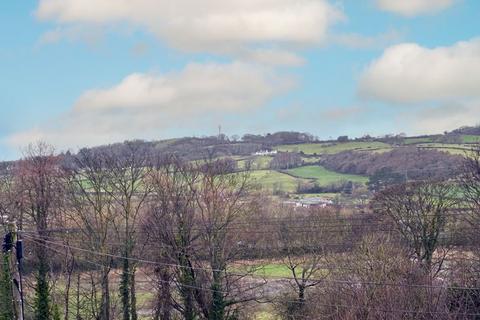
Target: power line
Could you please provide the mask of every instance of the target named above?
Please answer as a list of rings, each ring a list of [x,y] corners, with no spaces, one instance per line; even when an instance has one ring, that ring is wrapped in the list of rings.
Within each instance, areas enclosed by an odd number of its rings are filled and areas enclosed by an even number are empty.
[[[38,242],[44,242],[59,246],[65,247],[76,250],[103,256],[107,256],[120,259],[124,259],[154,265],[192,269],[216,272],[226,272],[226,270],[201,267],[193,267],[176,264],[140,259],[110,254],[66,245],[46,240],[26,236],[31,239],[30,240]],[[403,284],[380,282],[362,281],[340,280],[331,280],[310,278],[309,281],[343,284],[360,284],[378,286],[395,286],[408,287],[427,288],[448,289],[467,290],[480,289],[480,287],[471,287],[449,286],[420,285],[412,284]],[[237,273],[228,273],[229,275],[243,277],[248,276],[255,277],[259,277],[254,274],[252,273],[241,274]],[[272,277],[281,280],[294,280],[297,278],[291,277]],[[264,279],[264,276],[259,278]]]

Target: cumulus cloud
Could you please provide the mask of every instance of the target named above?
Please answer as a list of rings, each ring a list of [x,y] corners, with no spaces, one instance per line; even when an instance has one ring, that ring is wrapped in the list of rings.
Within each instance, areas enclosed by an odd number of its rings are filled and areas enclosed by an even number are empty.
[[[277,75],[269,69],[238,62],[228,64],[189,64],[180,72],[157,75],[138,73],[128,75],[120,83],[108,88],[90,90],[81,95],[68,113],[41,126],[25,132],[20,132],[9,137],[7,142],[14,146],[21,146],[36,140],[46,140],[61,148],[76,146],[95,145],[134,138],[143,138],[148,139],[157,138],[166,131],[176,128],[205,128],[213,118],[216,121],[223,116],[247,114],[261,107],[276,95],[289,90],[294,84],[291,80]]]
[[[37,17],[42,20],[54,21],[62,25],[93,25],[98,26],[126,24],[132,27],[146,29],[174,48],[190,52],[210,52],[222,54],[233,54],[259,44],[277,44],[289,46],[306,46],[320,43],[325,39],[330,25],[343,18],[342,12],[324,0],[206,0],[202,1],[192,0],[160,1],[154,0],[40,0],[36,13]]]
[[[480,39],[473,39],[469,41],[459,42],[449,47],[426,48],[414,43],[406,43],[393,46],[386,49],[381,57],[371,63],[366,69],[360,79],[359,92],[361,96],[388,102],[399,103],[414,103],[426,101],[439,101],[475,98],[480,97]]]
[[[104,36],[104,32],[101,28],[95,27],[90,27],[70,26],[68,27],[58,27],[54,29],[48,31],[42,34],[38,42],[41,45],[43,45],[57,42],[61,40],[74,41],[80,41],[85,43],[91,46],[95,46],[102,40]]]
[[[305,63],[304,59],[296,54],[285,50],[277,49],[263,49],[260,48],[252,50],[248,50],[239,55],[239,58],[246,61],[251,61],[266,65],[270,65],[274,66],[276,65],[291,66],[300,66]]]
[[[389,45],[400,42],[403,37],[403,33],[395,30],[390,31],[373,36],[367,36],[356,33],[350,33],[338,34],[331,36],[329,42],[335,44],[343,46],[354,49],[370,49],[383,48]]]
[[[380,9],[398,14],[404,16],[410,17],[422,14],[431,14],[445,9],[449,7],[453,4],[455,0],[376,0],[376,4]]]
[[[417,134],[436,133],[440,133],[446,130],[449,131],[464,126],[474,126],[479,124],[480,114],[480,99],[459,103],[451,103],[433,107],[426,107],[414,112],[405,113],[401,115],[399,120],[408,128],[410,126],[411,131]]]

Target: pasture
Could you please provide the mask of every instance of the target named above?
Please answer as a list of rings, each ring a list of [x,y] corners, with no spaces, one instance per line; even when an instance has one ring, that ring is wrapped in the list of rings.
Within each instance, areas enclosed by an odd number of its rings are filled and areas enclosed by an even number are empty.
[[[421,144],[417,145],[418,148],[427,149],[435,149],[437,150],[446,152],[450,154],[463,156],[471,149],[471,145],[461,144],[456,144],[434,143],[429,143],[427,144]]]
[[[287,174],[283,173],[273,170],[257,170],[251,172],[251,177],[254,182],[255,183],[259,184],[262,189],[272,192],[279,191],[283,192],[292,193],[296,192],[298,184],[303,182],[306,183],[310,181],[308,179],[296,178]]]
[[[353,142],[345,142],[341,143],[337,142],[319,143],[294,144],[290,145],[281,145],[274,148],[279,151],[286,152],[302,152],[305,154],[313,155],[314,154],[320,155],[325,154],[335,154],[344,151],[354,150],[363,151],[373,151],[379,149],[389,149],[392,147],[390,145],[382,142],[374,141],[370,142],[357,141]]]
[[[480,136],[474,135],[462,135],[462,142],[465,143],[476,143],[480,142]]]
[[[350,181],[360,183],[365,183],[368,181],[368,177],[361,176],[357,175],[347,174],[338,173],[333,171],[328,170],[321,166],[304,166],[296,168],[287,170],[288,173],[296,177],[300,178],[309,179],[313,179],[320,185],[328,185],[337,183],[345,181]]]

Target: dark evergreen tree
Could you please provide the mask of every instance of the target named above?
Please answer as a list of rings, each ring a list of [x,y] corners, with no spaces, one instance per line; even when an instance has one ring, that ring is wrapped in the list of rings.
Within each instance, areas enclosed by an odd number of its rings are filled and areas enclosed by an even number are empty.
[[[14,318],[13,298],[12,293],[12,279],[10,270],[9,265],[9,261],[8,254],[4,253],[0,253],[1,262],[0,269],[0,320],[10,320]]]
[[[38,266],[38,272],[36,278],[34,307],[34,320],[51,320],[49,288],[47,279],[48,269],[45,264],[40,262]]]

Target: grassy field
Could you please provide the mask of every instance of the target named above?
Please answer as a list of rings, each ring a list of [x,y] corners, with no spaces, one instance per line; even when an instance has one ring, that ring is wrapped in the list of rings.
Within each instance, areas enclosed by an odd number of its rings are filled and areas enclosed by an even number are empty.
[[[480,136],[472,135],[462,135],[462,142],[465,143],[476,143],[480,142]]]
[[[471,149],[471,146],[462,144],[451,144],[433,143],[430,143],[426,144],[419,144],[418,147],[420,148],[431,149],[435,149],[441,151],[447,152],[454,155],[465,155],[466,152]]]
[[[343,174],[331,171],[328,170],[321,166],[305,166],[287,170],[288,173],[300,178],[306,178],[315,179],[319,185],[327,185],[336,183],[344,181],[349,181],[361,183],[366,183],[368,180],[368,178],[363,176],[347,174]]]
[[[270,156],[250,156],[252,157],[243,158],[238,160],[237,163],[238,168],[241,169],[245,168],[245,164],[249,161],[251,164],[251,169],[254,170],[262,170],[269,169],[270,162],[272,161],[272,157]]]
[[[266,264],[261,268],[254,273],[255,275],[262,276],[266,278],[291,277],[292,277],[292,275],[291,270],[290,270],[283,264]]]
[[[251,178],[263,188],[261,189],[267,190],[271,192],[276,191],[288,192],[291,193],[296,192],[297,188],[299,182],[308,182],[307,179],[296,178],[284,173],[272,170],[257,170],[251,172]]]
[[[368,151],[378,149],[390,148],[390,145],[380,142],[346,142],[342,143],[313,143],[307,144],[285,145],[281,145],[276,147],[277,151],[292,152],[302,152],[306,154],[333,154],[349,150],[355,150]]]
[[[405,138],[404,140],[404,144],[407,145],[413,144],[426,143],[430,143],[432,142],[432,138],[430,137],[423,137],[421,138]]]
[[[307,198],[318,197],[332,200],[338,197],[340,195],[337,193],[306,193],[302,194],[299,194],[291,195],[291,198],[296,199],[302,199]]]
[[[268,261],[262,262],[256,261],[255,264],[234,266],[230,272],[235,273],[246,273],[248,272],[254,276],[257,276],[267,278],[287,278],[292,277],[291,269],[290,271],[286,265],[280,262],[274,262]],[[256,269],[249,269],[254,268]]]

